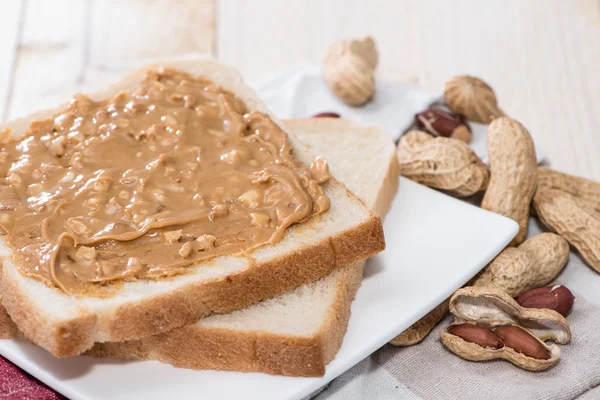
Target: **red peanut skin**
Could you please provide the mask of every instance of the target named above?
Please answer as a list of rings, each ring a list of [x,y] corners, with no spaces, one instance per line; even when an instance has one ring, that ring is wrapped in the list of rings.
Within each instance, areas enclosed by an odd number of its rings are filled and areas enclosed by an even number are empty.
[[[468,127],[460,117],[445,110],[437,108],[431,108],[419,113],[415,115],[415,120],[420,130],[427,132],[435,136],[452,137],[456,129],[462,126],[463,127],[470,131]]]
[[[549,351],[533,336],[522,328],[515,326],[502,326],[495,329],[495,333],[501,338],[505,346],[510,348],[528,357],[536,359],[543,359],[545,360],[550,359],[551,355]]]
[[[518,297],[517,301],[522,307],[529,308],[544,308],[551,309],[566,317],[566,316],[573,307],[575,297],[569,289],[561,285],[553,285],[534,289],[527,291]]]
[[[503,347],[503,342],[499,336],[488,328],[467,324],[463,324],[459,325],[453,325],[448,328],[449,333],[459,337],[464,340],[478,345],[482,347],[497,349]]]
[[[338,113],[330,112],[323,112],[313,115],[313,118],[340,118],[340,116]]]

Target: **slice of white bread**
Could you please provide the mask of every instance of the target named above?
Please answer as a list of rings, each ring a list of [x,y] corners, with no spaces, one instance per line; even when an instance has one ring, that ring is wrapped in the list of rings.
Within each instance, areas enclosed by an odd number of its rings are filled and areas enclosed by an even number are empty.
[[[319,376],[324,374],[326,364],[333,359],[341,345],[348,323],[351,302],[361,282],[365,261],[359,261],[337,270],[317,282],[299,287],[295,290],[240,310],[225,314],[213,315],[193,324],[153,337],[121,343],[99,343],[90,351],[90,355],[127,359],[155,359],[181,367],[197,369],[217,369],[261,372],[297,376]],[[388,133],[382,129],[360,125],[354,122],[335,119],[314,119],[310,120],[289,120],[283,122],[313,153],[327,158],[332,173],[382,216],[386,213],[397,190],[399,174],[394,144]]]
[[[0,256],[4,256],[1,286],[4,306],[12,319],[27,338],[59,357],[77,355],[92,347],[95,342],[121,341],[153,335],[192,323],[213,312],[228,312],[275,296],[326,276],[335,269],[377,253],[385,247],[383,231],[379,217],[371,211],[342,184],[333,179],[322,187],[332,203],[330,210],[303,223],[288,228],[282,240],[274,245],[265,245],[245,255],[222,256],[190,267],[190,273],[158,281],[141,280],[125,283],[109,298],[70,296],[37,280],[25,277],[11,260],[10,249],[0,242]],[[244,84],[240,75],[234,69],[206,59],[186,59],[160,63],[142,68],[103,91],[89,96],[94,99],[106,98],[122,91],[136,89],[147,70],[162,67],[171,67],[196,75],[202,75],[237,94],[250,111],[269,112],[253,91]],[[15,136],[22,136],[29,122],[53,115],[65,105],[0,125],[0,129],[10,128]],[[309,165],[314,156],[292,135],[288,135],[297,159]]]

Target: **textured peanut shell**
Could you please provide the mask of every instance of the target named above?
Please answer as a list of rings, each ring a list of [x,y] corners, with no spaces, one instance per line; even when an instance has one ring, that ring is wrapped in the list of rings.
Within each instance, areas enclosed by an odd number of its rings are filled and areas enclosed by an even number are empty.
[[[535,359],[524,355],[506,346],[499,349],[484,348],[474,343],[467,342],[459,337],[451,334],[446,331],[440,333],[441,341],[449,350],[463,358],[472,361],[484,361],[498,359],[504,359],[521,368],[531,371],[539,371],[544,370],[556,364],[560,357],[560,350],[558,346],[554,345],[548,345],[540,340],[542,344],[550,353],[551,357],[548,359]]]
[[[357,106],[364,104],[371,99],[375,92],[375,82],[374,71],[371,67],[368,62],[355,55],[347,53],[324,64],[324,72],[325,80],[327,85],[333,93],[348,105]]]
[[[398,346],[411,346],[420,343],[431,331],[444,316],[448,313],[449,307],[449,298],[406,330],[389,342],[390,344]]]
[[[538,187],[543,188],[559,190],[570,194],[576,197],[588,206],[600,213],[600,183],[592,181],[587,179],[566,174],[547,168],[538,168],[538,174],[537,179],[538,183]]]
[[[573,246],[577,249],[588,265],[600,273],[600,213],[575,196],[558,190],[541,187],[534,195],[533,205],[538,217],[543,224],[563,237]]]
[[[397,152],[401,175],[430,187],[447,191],[452,194],[461,197],[470,196],[485,189],[489,181],[489,172],[485,165],[474,152],[469,145],[457,139],[433,136],[421,131],[410,131],[403,135],[399,143]]]
[[[472,121],[486,124],[490,123],[493,119],[501,117],[505,115],[500,109],[497,104],[497,98],[492,88],[481,79],[471,76],[455,76],[448,81],[445,85],[444,96],[445,101],[453,111],[463,115]]]
[[[503,117],[494,120],[488,127],[487,142],[488,156],[491,175],[490,181],[481,204],[482,208],[515,220],[519,225],[519,231],[509,246],[520,245],[526,238],[530,206],[537,182],[537,166],[536,155],[532,138],[526,128],[518,122],[507,117]]]
[[[526,308],[521,306],[506,292],[494,287],[475,287],[471,286],[460,289],[451,297],[449,307],[451,313],[456,317],[457,321],[476,323],[481,326],[492,327],[503,325],[515,325],[526,329],[541,340],[551,340],[558,343],[564,344],[569,342],[571,338],[570,326],[564,317],[554,310]]]
[[[522,307],[507,293],[495,287],[466,287],[457,291],[450,299],[450,311],[456,318],[453,324],[471,323],[491,328],[506,325],[518,326],[526,330],[550,352],[551,357],[546,360],[528,357],[506,346],[499,349],[489,349],[465,341],[457,336],[448,333],[447,328],[440,335],[443,344],[454,353],[468,360],[479,361],[497,359],[504,359],[524,369],[535,371],[547,369],[558,361],[561,353],[557,345],[548,345],[543,341],[550,340],[559,343],[568,343],[571,338],[570,326],[564,317],[553,310],[543,309],[529,309]]]
[[[375,83],[374,70],[378,63],[378,56],[375,43],[371,37],[367,37],[361,40],[343,40],[334,42],[329,48],[324,60],[324,72],[326,84],[334,94],[347,104],[355,106],[359,106],[369,101],[374,94],[375,90]]]
[[[472,283],[472,286],[484,287],[489,286],[494,286],[506,292],[512,297],[516,297],[530,289],[543,286],[553,281],[567,263],[569,256],[569,245],[565,239],[555,233],[542,233],[523,242],[520,246],[515,248],[509,247],[502,251],[483,271]]]
[[[367,37],[361,40],[356,40],[342,41],[342,47],[345,47],[349,53],[353,54],[364,60],[372,69],[376,69],[378,62],[378,55],[375,43],[372,37]]]

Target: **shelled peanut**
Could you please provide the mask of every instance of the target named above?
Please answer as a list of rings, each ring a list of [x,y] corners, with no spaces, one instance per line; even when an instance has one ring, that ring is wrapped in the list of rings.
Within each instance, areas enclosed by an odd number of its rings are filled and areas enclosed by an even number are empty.
[[[519,295],[516,300],[519,305],[526,308],[537,308],[550,309],[556,311],[565,318],[573,307],[575,298],[570,290],[564,286],[560,285],[550,285],[552,286],[541,287],[529,290]]]
[[[419,129],[435,136],[449,137],[458,139],[464,142],[469,143],[472,137],[471,130],[462,118],[443,109],[438,107],[432,107],[415,115],[415,121]]]
[[[332,112],[321,112],[312,116],[312,118],[341,118],[341,117],[338,113]]]
[[[488,127],[487,142],[489,165],[491,173],[490,181],[481,204],[482,208],[515,220],[519,225],[519,230],[515,238],[510,245],[517,245],[523,242],[526,236],[530,205],[535,189],[537,181],[537,164],[536,155],[532,138],[526,128],[518,122],[507,117],[502,117],[494,120]]]
[[[445,190],[454,195],[463,197],[472,195],[485,189],[489,180],[489,174],[486,166],[466,143],[455,139],[443,137],[434,137],[427,133],[419,131],[408,131],[400,140],[397,152],[401,175],[415,181],[437,189]]]
[[[504,346],[503,340],[492,330],[486,327],[480,326],[473,324],[458,324],[454,325],[450,325],[447,329],[447,332],[451,334],[459,337],[467,342],[474,343],[485,348],[498,349]]]
[[[553,310],[543,309],[530,309],[522,307],[507,293],[495,287],[467,287],[457,291],[450,299],[450,311],[455,317],[455,321],[445,329],[440,335],[443,344],[451,351],[465,359],[473,361],[504,359],[523,369],[534,371],[544,370],[555,364],[560,359],[560,349],[555,345],[547,345],[544,341],[549,340],[562,344],[569,343],[571,336],[570,327],[565,318]]]
[[[547,360],[552,356],[546,347],[530,333],[519,327],[515,326],[501,326],[493,329],[471,324],[460,324],[458,325],[449,325],[447,332],[462,339],[467,342],[472,343],[487,349],[499,349],[505,347],[509,348],[527,357],[542,360]]]

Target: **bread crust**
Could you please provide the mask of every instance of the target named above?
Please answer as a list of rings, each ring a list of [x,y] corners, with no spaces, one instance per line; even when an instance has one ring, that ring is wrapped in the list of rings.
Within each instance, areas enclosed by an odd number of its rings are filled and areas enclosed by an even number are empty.
[[[9,316],[4,307],[0,306],[0,339],[8,339],[12,338],[17,337],[19,333],[18,329]]]
[[[127,360],[156,360],[182,368],[226,370],[246,372],[259,372],[277,375],[316,377],[324,374],[326,365],[334,358],[342,343],[347,327],[350,315],[350,306],[361,282],[365,261],[358,261],[346,267],[337,283],[335,300],[318,332],[311,336],[295,336],[253,331],[242,331],[208,326],[188,325],[169,332],[137,340],[122,342],[98,343],[85,354],[97,357],[106,357]]]
[[[300,376],[320,376],[324,374],[323,349],[318,336],[308,337],[289,337],[261,332],[246,332],[220,328],[207,327],[197,329],[187,326],[170,332],[139,340],[117,343],[98,343],[85,354],[97,357],[106,357],[127,360],[156,360],[182,368],[199,369],[230,370],[244,372],[261,372],[277,375]]]
[[[357,227],[298,250],[265,262],[258,262],[236,274],[208,282],[192,283],[174,291],[118,307],[108,322],[107,330],[111,341],[121,341],[153,335],[192,323],[212,312],[227,312],[249,305],[322,278],[334,270],[360,258],[373,256],[384,248],[383,230],[379,218],[374,216]],[[19,271],[4,266],[2,281],[3,305],[11,318],[28,339],[44,348],[58,357],[68,357],[82,353],[94,344],[97,335],[98,319],[96,314],[82,310],[77,317],[57,324],[44,317],[13,276]]]
[[[310,245],[306,245],[265,261],[254,261],[251,266],[219,279],[189,283],[167,293],[129,302],[101,315],[94,311],[82,307],[75,318],[55,320],[33,302],[24,284],[25,279],[12,263],[5,263],[2,273],[1,287],[3,295],[3,304],[12,319],[27,338],[58,357],[67,357],[80,354],[90,348],[96,342],[129,340],[159,334],[190,323],[213,312],[228,312],[277,295],[306,283],[313,282],[327,275],[335,269],[357,260],[372,256],[385,248],[383,229],[379,217],[372,213],[360,224]],[[249,108],[267,112],[264,106],[250,89],[243,85],[241,78],[234,70],[211,61],[186,60],[177,62],[161,63],[144,67],[106,90],[90,96],[94,98],[104,97],[129,87],[132,82],[139,81],[145,70],[162,66],[171,66],[191,72],[205,72],[219,84],[219,79],[233,81],[228,85],[245,100]],[[53,114],[57,109],[39,112],[29,117],[6,123],[1,126],[23,131],[29,121]],[[354,200],[362,202],[344,188],[346,195]],[[343,187],[338,181],[333,181],[327,184]],[[196,71],[198,63],[202,65],[205,70]],[[301,226],[310,225],[312,220]],[[313,218],[327,218],[323,215]]]

